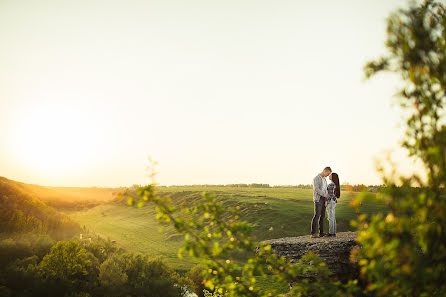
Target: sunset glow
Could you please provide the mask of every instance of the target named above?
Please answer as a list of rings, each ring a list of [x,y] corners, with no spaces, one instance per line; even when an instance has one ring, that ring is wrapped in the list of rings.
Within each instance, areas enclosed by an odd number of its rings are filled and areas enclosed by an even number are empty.
[[[32,170],[34,170],[46,176],[51,176],[64,175],[70,172],[80,172],[88,168],[94,157],[94,152],[97,148],[100,137],[93,132],[94,125],[83,117],[82,111],[78,110],[72,106],[60,104],[38,106],[36,109],[29,109],[19,115],[13,125],[15,127],[11,145],[13,149],[15,160]]]
[[[346,1],[339,2],[283,1],[280,5],[272,1],[229,1],[219,2],[197,1],[192,6],[183,1],[136,1],[107,3],[100,1],[69,2],[49,1],[47,5],[31,4],[25,11],[17,1],[2,1],[0,5],[0,37],[3,41],[0,58],[0,175],[27,182],[51,185],[89,186],[102,185],[114,186],[147,183],[145,164],[148,156],[159,162],[158,181],[163,184],[224,184],[233,183],[308,184],[316,173],[328,165],[340,174],[342,182],[376,184],[382,182],[373,161],[386,150],[398,148],[403,133],[397,124],[402,115],[392,107],[392,98],[399,82],[393,75],[381,75],[367,82],[362,81],[364,63],[384,53],[385,21],[388,13],[406,1]],[[409,169],[412,163],[399,151],[401,163]]]

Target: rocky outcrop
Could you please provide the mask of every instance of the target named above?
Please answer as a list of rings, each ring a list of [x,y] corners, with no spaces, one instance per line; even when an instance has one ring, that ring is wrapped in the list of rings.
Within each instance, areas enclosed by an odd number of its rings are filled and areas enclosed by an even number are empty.
[[[296,262],[305,254],[310,251],[318,254],[327,265],[328,268],[341,280],[345,280],[353,275],[357,274],[357,268],[355,264],[350,262],[350,254],[353,248],[360,248],[356,240],[356,232],[340,232],[334,237],[311,238],[308,234],[307,236],[291,237],[282,238],[265,241],[267,244],[271,245],[273,251],[280,256],[284,256],[292,262]],[[310,278],[315,277],[314,275],[307,275],[306,277]]]

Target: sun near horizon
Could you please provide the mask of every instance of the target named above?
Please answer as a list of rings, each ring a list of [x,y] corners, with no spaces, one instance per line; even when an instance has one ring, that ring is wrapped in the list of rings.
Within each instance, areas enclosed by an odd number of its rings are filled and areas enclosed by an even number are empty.
[[[72,4],[49,0],[47,6],[36,5],[24,10],[18,1],[1,1],[0,6],[0,37],[3,41],[0,58],[0,176],[23,182],[51,186],[124,186],[149,182],[145,170],[148,155],[159,163],[157,181],[162,185],[258,183],[277,185],[310,184],[313,176],[330,165],[343,182],[354,184],[381,184],[381,179],[375,168],[375,160],[386,156],[385,152],[394,150],[393,158],[406,173],[415,166],[398,147],[402,134],[397,124],[401,115],[390,103],[399,83],[395,77],[382,75],[368,82],[363,81],[362,66],[384,52],[385,17],[406,1],[375,1],[307,2],[283,1],[280,5],[266,1],[185,2],[133,1],[106,4],[95,0]]]

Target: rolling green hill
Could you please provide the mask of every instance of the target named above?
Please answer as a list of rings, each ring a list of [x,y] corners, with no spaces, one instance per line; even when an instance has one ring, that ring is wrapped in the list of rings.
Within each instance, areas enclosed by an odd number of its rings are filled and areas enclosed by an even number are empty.
[[[76,210],[84,210],[113,200],[115,195],[125,188],[102,188],[92,187],[88,188],[74,187],[49,187],[19,182],[8,179],[4,177],[0,177],[0,234],[24,233],[29,232],[47,234],[56,239],[68,238],[80,232],[80,227],[78,223],[62,212]]]
[[[22,233],[46,234],[57,240],[68,238],[81,231],[78,223],[68,216],[49,206],[35,195],[27,191],[20,183],[1,177],[0,178],[0,235],[12,235]]]
[[[201,193],[205,191],[215,194],[222,203],[228,207],[240,206],[241,219],[254,224],[253,233],[257,240],[309,234],[310,223],[313,213],[312,190],[293,188],[250,188],[228,187],[176,186],[170,187],[157,187],[157,193],[161,195],[170,195],[173,201],[185,208],[201,198]],[[141,208],[130,207],[123,201],[103,204],[85,211],[70,212],[71,217],[89,229],[105,237],[116,240],[118,244],[127,249],[134,251],[163,255],[176,269],[189,269],[194,262],[191,258],[177,259],[177,252],[183,243],[182,236],[176,234],[171,227],[164,227],[163,232],[159,232],[159,225],[155,218],[156,213],[153,206],[149,204]],[[337,224],[338,232],[353,230],[349,222],[356,217],[355,211],[348,205],[352,198],[353,193],[343,193],[337,207]],[[371,204],[364,204],[360,210],[364,213],[373,213],[384,209],[384,205],[375,203]],[[328,220],[325,226],[328,230]]]

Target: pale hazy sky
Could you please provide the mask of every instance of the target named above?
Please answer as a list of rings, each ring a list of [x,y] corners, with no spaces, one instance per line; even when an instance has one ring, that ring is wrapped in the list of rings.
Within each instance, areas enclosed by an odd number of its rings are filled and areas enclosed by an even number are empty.
[[[165,184],[216,184],[260,182],[274,184],[309,184],[315,174],[328,165],[338,172],[342,182],[375,184],[381,182],[374,166],[374,158],[382,155],[383,151],[397,147],[402,135],[400,112],[392,103],[398,82],[392,75],[381,75],[364,83],[362,69],[365,62],[384,53],[385,19],[395,8],[407,5],[407,1],[388,0],[314,1],[235,1],[135,0],[41,1],[0,0],[0,176],[25,182],[46,185],[87,186],[112,186],[148,183],[145,170],[147,155],[159,162],[158,182]],[[413,165],[403,161],[407,169]]]

